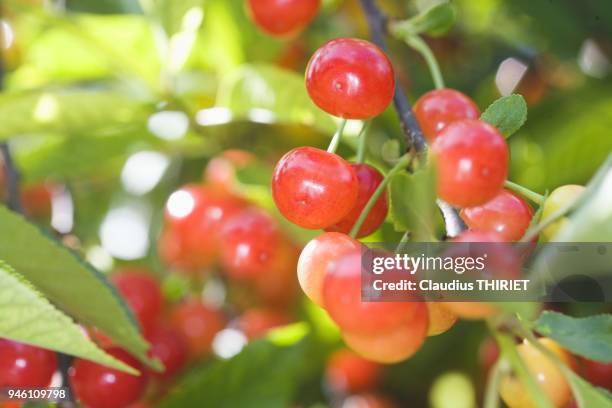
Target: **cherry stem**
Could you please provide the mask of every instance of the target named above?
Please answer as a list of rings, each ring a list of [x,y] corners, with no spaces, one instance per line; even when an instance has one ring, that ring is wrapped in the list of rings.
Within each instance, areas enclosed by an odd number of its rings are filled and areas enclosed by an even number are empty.
[[[353,238],[356,237],[362,225],[379,198],[385,190],[392,177],[400,171],[406,168],[412,159],[411,153],[407,153],[401,157],[396,164],[387,174],[374,192],[361,212],[358,218],[352,228],[349,235]]]
[[[572,202],[554,213],[550,216],[528,230],[521,239],[520,242],[531,242],[535,238],[545,229],[557,221],[564,216],[574,207],[575,203]]]
[[[411,234],[410,231],[406,231],[403,235],[400,241],[395,249],[395,253],[399,254],[404,253],[407,249],[409,241],[410,243],[410,238]]]
[[[365,161],[367,138],[371,124],[371,121],[367,121],[363,126],[360,132],[359,137],[358,148],[357,153],[356,162],[360,164]]]
[[[328,147],[327,152],[331,153],[335,153],[338,147],[345,127],[347,122],[347,119],[342,119],[340,122],[336,131],[332,138],[332,139]]]
[[[483,408],[499,408],[500,404],[499,403],[498,390],[501,378],[502,370],[502,361],[500,358],[494,365],[491,369],[488,376],[486,388],[484,397],[484,401]]]
[[[538,205],[542,205],[544,200],[544,196],[537,193],[525,187],[513,182],[506,180],[504,184],[505,187],[524,196]]]
[[[23,214],[23,209],[21,203],[20,196],[19,181],[20,177],[13,160],[8,143],[2,143],[0,146],[0,152],[2,159],[7,180],[6,186],[8,201],[8,207],[14,211]],[[2,171],[1,167],[0,171]]]
[[[436,58],[428,44],[418,35],[405,35],[401,37],[407,44],[422,55],[425,60],[433,80],[436,89],[441,89],[445,88],[445,85],[441,70]]]

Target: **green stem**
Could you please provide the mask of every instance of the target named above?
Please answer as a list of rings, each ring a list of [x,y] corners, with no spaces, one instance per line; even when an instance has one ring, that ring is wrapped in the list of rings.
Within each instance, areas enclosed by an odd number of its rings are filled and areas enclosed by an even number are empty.
[[[533,202],[539,205],[543,204],[544,196],[537,193],[531,190],[516,183],[506,180],[504,184],[505,187],[524,196]]]
[[[341,138],[345,127],[347,122],[347,120],[346,119],[342,119],[338,126],[337,130],[333,136],[331,141],[327,150],[330,153],[335,153],[338,147]]]
[[[406,231],[403,235],[395,250],[395,253],[399,253],[397,254],[403,253],[406,251],[408,244],[410,241],[410,231]]]
[[[367,121],[363,126],[360,132],[359,137],[358,147],[356,161],[358,163],[363,163],[365,159],[366,150],[367,138],[371,124],[371,121]]]
[[[436,89],[441,89],[445,88],[445,85],[441,70],[437,60],[430,47],[419,35],[403,31],[400,25],[390,27],[392,32],[397,37],[405,41],[407,45],[408,45],[415,50],[420,53],[425,60],[433,80]]]
[[[498,390],[501,378],[502,370],[502,361],[500,358],[495,364],[490,371],[488,376],[484,399],[484,408],[499,408],[499,401]]]
[[[353,226],[349,235],[354,238],[356,237],[362,225],[369,213],[385,190],[392,177],[400,171],[407,167],[410,162],[412,157],[409,152],[401,157],[394,167],[390,170],[372,195]]]

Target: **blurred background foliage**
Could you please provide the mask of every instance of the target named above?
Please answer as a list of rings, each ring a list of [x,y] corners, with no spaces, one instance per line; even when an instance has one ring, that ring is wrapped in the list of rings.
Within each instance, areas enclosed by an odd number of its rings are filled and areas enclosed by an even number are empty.
[[[2,0],[1,7],[4,78],[0,102],[0,140],[10,140],[24,184],[55,183],[67,186],[75,219],[54,221],[56,230],[76,235],[90,262],[104,271],[124,261],[144,260],[162,271],[154,251],[165,199],[179,184],[199,179],[207,161],[221,150],[233,147],[251,151],[270,164],[291,147],[302,144],[325,146],[336,126],[335,120],[313,106],[303,86],[303,71],[312,52],[326,40],[342,36],[368,37],[367,28],[357,0],[326,0],[316,20],[301,36],[280,40],[261,34],[246,16],[243,0],[71,0],[60,1]],[[542,193],[561,184],[586,182],[612,149],[612,2],[607,0],[557,1],[509,0],[456,0],[459,21],[447,37],[427,39],[439,60],[448,85],[472,95],[483,109],[502,94],[521,93],[530,106],[527,124],[510,139],[512,158],[511,179]],[[485,328],[460,322],[451,336],[432,337],[417,357],[390,369],[385,387],[397,398],[414,398],[413,391],[430,383],[443,370],[456,369],[475,374],[477,348]],[[411,102],[433,86],[423,59],[399,42],[390,41],[390,55]],[[395,115],[389,110],[374,122],[368,148],[371,161],[384,166],[391,139],[403,143]],[[382,0],[381,5],[390,16],[404,18],[431,6],[435,0],[394,1]],[[271,208],[266,174],[256,177],[250,172],[254,187],[247,190],[255,200]],[[350,156],[361,124],[349,122],[343,153]],[[310,367],[278,374],[278,385],[305,373],[314,378]],[[308,360],[307,347],[285,357]],[[303,389],[306,403],[318,402],[317,396]],[[311,235],[297,230],[297,236],[303,239]],[[434,362],[444,359],[444,367]]]

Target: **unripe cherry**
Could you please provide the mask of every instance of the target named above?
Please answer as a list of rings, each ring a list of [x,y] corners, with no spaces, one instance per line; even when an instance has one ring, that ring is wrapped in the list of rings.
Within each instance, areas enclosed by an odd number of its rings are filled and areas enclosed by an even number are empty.
[[[554,189],[544,202],[542,208],[542,220],[545,220],[566,207],[573,204],[575,202],[585,189],[585,187],[580,185],[565,185]],[[542,231],[544,238],[549,241],[553,239],[555,236],[569,221],[564,217],[555,222]]]

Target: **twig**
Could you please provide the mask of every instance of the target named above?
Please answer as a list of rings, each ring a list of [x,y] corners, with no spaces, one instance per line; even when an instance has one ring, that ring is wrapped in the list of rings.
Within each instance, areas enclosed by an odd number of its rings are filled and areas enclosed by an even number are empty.
[[[393,101],[395,110],[400,122],[403,133],[406,137],[407,147],[408,150],[414,148],[417,152],[422,153],[426,151],[427,146],[424,139],[422,131],[419,125],[409,102],[398,81],[396,79],[396,87]],[[361,7],[366,17],[372,41],[380,48],[385,51],[387,50],[385,36],[388,32],[387,25],[388,19],[386,15],[379,9],[374,0],[360,0]],[[454,208],[450,205],[441,200],[437,200],[438,205],[445,221],[445,225],[448,236],[453,237],[457,235],[466,228],[465,226]]]
[[[19,186],[19,174],[13,162],[8,144],[5,142],[0,145],[0,151],[2,155],[4,166],[4,170],[6,177],[7,204],[10,209],[16,212],[23,213],[23,209],[21,205]]]

